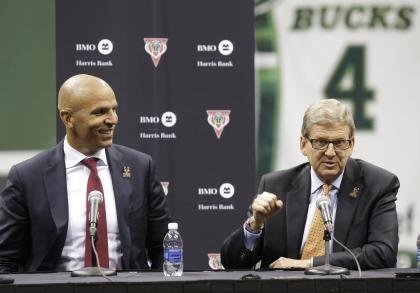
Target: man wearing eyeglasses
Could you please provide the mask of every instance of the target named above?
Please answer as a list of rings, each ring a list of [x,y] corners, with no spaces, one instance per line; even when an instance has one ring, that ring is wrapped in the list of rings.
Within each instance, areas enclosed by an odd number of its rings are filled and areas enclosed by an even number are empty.
[[[306,111],[303,120],[300,139],[300,147],[302,154],[308,158],[308,162],[289,169],[267,174],[262,177],[259,188],[259,193],[252,202],[248,218],[245,223],[225,240],[221,252],[222,262],[225,268],[251,268],[261,260],[261,268],[305,268],[325,264],[325,249],[322,237],[324,226],[321,232],[319,225],[324,225],[315,201],[326,195],[330,201],[330,210],[334,224],[333,237],[349,248],[357,258],[362,269],[377,269],[395,266],[398,246],[398,225],[395,201],[399,186],[398,178],[394,174],[360,159],[350,159],[355,143],[354,133],[355,129],[352,114],[344,104],[334,99],[316,101]],[[332,265],[353,269],[357,268],[356,263],[351,255],[335,242],[330,241],[332,252],[329,260]]]

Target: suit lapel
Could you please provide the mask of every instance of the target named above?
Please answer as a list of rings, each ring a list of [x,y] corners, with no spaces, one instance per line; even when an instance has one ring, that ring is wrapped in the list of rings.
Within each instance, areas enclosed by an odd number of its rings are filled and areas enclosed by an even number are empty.
[[[112,146],[106,150],[107,154],[107,158],[111,175],[114,193],[117,215],[118,225],[123,256],[123,268],[129,267],[130,261],[130,249],[131,237],[129,227],[130,227],[128,218],[130,211],[130,196],[132,193],[132,185],[130,181],[132,178],[123,176],[124,170],[123,154]]]
[[[298,258],[300,254],[300,250],[306,219],[309,202],[310,186],[311,186],[310,179],[310,166],[308,165],[297,176],[293,183],[293,189],[286,194],[286,198],[287,202],[285,206],[286,210],[287,224],[287,239],[288,255],[294,258]]]
[[[68,218],[68,204],[67,193],[66,174],[64,158],[63,141],[61,141],[53,150],[52,156],[50,158],[44,178],[44,184],[52,216],[58,231],[64,233],[64,236],[67,232]]]
[[[341,242],[345,244],[347,241],[348,233],[355,214],[355,210],[358,206],[359,198],[363,191],[362,178],[362,174],[357,164],[353,159],[349,159],[345,170],[341,186],[337,196],[337,208],[334,229],[334,236]],[[335,242],[333,246],[333,251],[337,251],[340,248]]]

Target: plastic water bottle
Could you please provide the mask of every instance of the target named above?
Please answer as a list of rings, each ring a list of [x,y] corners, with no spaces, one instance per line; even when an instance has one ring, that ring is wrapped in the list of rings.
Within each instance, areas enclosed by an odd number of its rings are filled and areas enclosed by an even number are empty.
[[[163,242],[164,255],[163,272],[165,276],[182,276],[183,270],[183,242],[180,234],[177,229],[178,229],[178,223],[169,223],[168,228],[169,230],[165,236]]]
[[[420,270],[420,235],[419,233],[417,240],[417,269]]]

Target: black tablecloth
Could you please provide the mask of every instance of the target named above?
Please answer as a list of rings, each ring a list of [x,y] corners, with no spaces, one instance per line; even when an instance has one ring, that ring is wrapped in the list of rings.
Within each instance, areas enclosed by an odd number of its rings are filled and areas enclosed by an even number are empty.
[[[122,292],[126,293],[143,292],[249,292],[352,292],[411,292],[420,293],[420,278],[414,274],[417,270],[401,270],[385,269],[387,270],[364,271],[360,279],[357,271],[352,271],[350,276],[309,276],[300,271],[223,271],[213,272],[209,271],[197,272],[184,272],[183,277],[166,277],[160,272],[119,272],[117,276],[112,276],[108,280],[102,277],[71,277],[69,272],[52,273],[10,274],[0,276],[14,278],[14,284],[0,285],[0,292],[54,292],[63,293],[70,292],[74,293],[79,292]],[[242,280],[243,275],[249,275],[261,279]]]

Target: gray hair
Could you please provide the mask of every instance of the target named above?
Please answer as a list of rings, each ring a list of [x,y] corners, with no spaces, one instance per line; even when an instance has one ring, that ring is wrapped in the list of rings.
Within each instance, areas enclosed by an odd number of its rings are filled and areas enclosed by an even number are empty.
[[[339,123],[345,124],[349,127],[350,131],[350,138],[353,137],[355,130],[355,126],[352,114],[349,108],[343,103],[335,99],[322,99],[324,100],[319,100],[309,106],[304,115],[303,120],[301,132],[302,136],[307,137],[310,127],[315,124],[320,125],[329,125]]]

